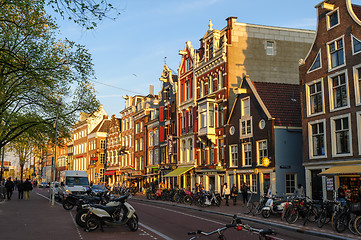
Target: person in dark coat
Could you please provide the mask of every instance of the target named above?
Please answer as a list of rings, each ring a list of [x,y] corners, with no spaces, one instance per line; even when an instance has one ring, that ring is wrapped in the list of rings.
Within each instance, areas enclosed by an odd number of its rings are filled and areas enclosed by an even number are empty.
[[[248,200],[248,191],[249,189],[247,185],[245,184],[247,183],[243,183],[243,185],[241,187],[241,191],[243,199],[243,203],[246,207]]]
[[[237,201],[238,194],[238,190],[235,184],[234,183],[231,189],[231,197],[233,200],[233,205],[236,205]]]
[[[27,200],[30,196],[29,192],[33,189],[32,184],[29,179],[26,179],[25,183],[24,181],[24,185],[25,199]]]
[[[24,183],[21,179],[18,184],[18,188],[17,186],[18,192],[18,197],[19,199],[23,199],[24,193]]]
[[[11,181],[11,177],[9,177],[5,184],[5,187],[7,191],[7,199],[10,200],[11,200],[11,197],[13,193],[14,188],[14,184],[12,180]]]

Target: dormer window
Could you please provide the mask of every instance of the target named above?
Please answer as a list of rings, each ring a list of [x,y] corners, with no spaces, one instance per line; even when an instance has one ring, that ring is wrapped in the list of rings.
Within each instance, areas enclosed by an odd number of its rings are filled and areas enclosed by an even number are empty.
[[[354,36],[352,34],[352,42],[353,50],[353,54],[357,54],[357,53],[361,52],[361,41]]]
[[[338,9],[335,10],[327,14],[327,24],[328,30],[331,29],[339,24],[339,14]]]

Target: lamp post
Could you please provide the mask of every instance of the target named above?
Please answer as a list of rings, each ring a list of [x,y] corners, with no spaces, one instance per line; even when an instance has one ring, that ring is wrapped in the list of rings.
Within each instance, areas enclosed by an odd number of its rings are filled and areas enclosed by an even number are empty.
[[[58,108],[56,113],[55,128],[55,144],[54,149],[54,159],[52,167],[51,180],[52,181],[51,186],[51,205],[54,206],[55,198],[55,192],[54,192],[56,175],[56,160],[57,154],[56,156],[57,150],[57,131],[58,113]]]

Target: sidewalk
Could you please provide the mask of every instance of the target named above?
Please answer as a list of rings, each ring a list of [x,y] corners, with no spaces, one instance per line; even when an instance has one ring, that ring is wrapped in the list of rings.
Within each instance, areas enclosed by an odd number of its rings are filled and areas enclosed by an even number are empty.
[[[267,224],[271,227],[278,227],[293,231],[301,232],[307,234],[325,238],[326,239],[345,239],[349,240],[354,239],[361,239],[361,236],[357,236],[351,233],[348,229],[342,233],[338,233],[332,229],[330,223],[325,225],[321,228],[318,228],[316,223],[307,223],[306,226],[303,226],[300,220],[293,224],[289,224],[286,222],[280,220],[280,216],[276,215],[269,218],[268,219],[264,218],[260,215],[256,216],[248,215],[244,214],[246,208],[241,206],[243,201],[237,201],[237,205],[235,207],[232,200],[229,201],[229,206],[225,206],[225,201],[222,201],[221,207],[213,206],[203,208],[196,205],[189,205],[171,202],[170,201],[152,200],[147,200],[145,194],[137,193],[132,199],[140,201],[148,201],[157,203],[185,208],[195,209],[199,211],[209,212],[215,214],[227,216],[231,217],[236,214],[243,219],[249,221],[263,224]]]
[[[57,206],[51,206],[48,199],[45,198],[40,195],[48,196],[49,192],[35,189],[30,192],[30,197],[28,200],[22,199],[18,199],[18,192],[15,190],[11,199],[0,203],[0,239],[12,240],[27,239],[50,239],[54,240],[73,239],[79,239],[79,235],[73,222],[71,215],[61,207]]]

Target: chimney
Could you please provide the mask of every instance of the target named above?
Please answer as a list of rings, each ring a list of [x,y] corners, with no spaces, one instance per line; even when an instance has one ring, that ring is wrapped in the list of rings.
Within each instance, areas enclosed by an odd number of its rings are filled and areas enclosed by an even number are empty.
[[[149,93],[150,95],[154,95],[154,85],[150,85],[149,88]]]

